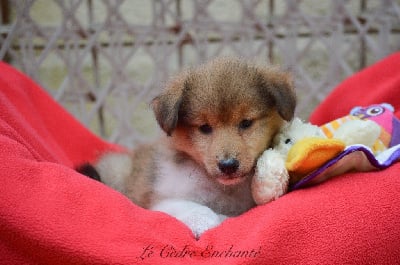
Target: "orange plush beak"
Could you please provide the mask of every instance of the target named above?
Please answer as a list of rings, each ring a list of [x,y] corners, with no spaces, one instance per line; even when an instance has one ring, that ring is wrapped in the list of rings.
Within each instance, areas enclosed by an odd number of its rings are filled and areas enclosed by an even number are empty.
[[[294,144],[289,151],[285,165],[291,176],[293,175],[295,179],[290,180],[295,182],[299,180],[295,178],[300,178],[310,173],[321,166],[328,161],[336,156],[345,149],[345,144],[343,141],[336,139],[329,139],[314,137],[309,137],[301,140]]]

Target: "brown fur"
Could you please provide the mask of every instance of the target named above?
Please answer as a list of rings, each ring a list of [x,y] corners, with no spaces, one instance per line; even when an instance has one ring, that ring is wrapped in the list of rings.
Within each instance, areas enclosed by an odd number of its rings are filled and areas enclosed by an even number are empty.
[[[292,120],[295,106],[295,98],[290,78],[287,74],[268,68],[263,68],[236,60],[228,59],[219,59],[201,67],[184,73],[172,80],[163,93],[153,101],[153,106],[156,117],[160,125],[168,135],[172,136],[170,140],[176,149],[188,154],[192,158],[212,176],[218,176],[219,174],[216,164],[220,159],[232,157],[237,158],[241,163],[239,174],[244,175],[250,173],[258,156],[269,146],[271,139],[281,125],[282,120]],[[204,124],[209,124],[214,131],[209,135],[204,135],[197,129]],[[251,127],[247,129],[240,129],[238,124],[245,119],[254,121]]]
[[[183,199],[191,200],[209,207],[216,212],[228,215],[240,214],[254,205],[250,190],[250,184],[257,159],[265,149],[270,146],[271,140],[285,120],[289,121],[293,118],[296,102],[292,82],[289,75],[275,69],[256,65],[236,59],[217,59],[199,67],[181,73],[170,81],[163,92],[153,100],[152,105],[158,123],[168,136],[162,137],[158,143],[141,147],[134,152],[130,164],[131,169],[129,176],[116,177],[117,181],[108,181],[110,185],[124,193],[136,203],[147,208],[168,196],[157,191],[157,187],[165,177],[159,164],[170,165],[178,169],[190,164],[207,179],[204,185],[199,180],[199,189],[209,190],[209,185],[213,186],[219,195],[213,200],[209,201],[201,196],[193,195]],[[233,174],[224,174],[217,165],[223,159],[234,159],[238,161],[238,169]],[[111,167],[109,162],[98,168],[106,174],[113,175],[103,168]]]

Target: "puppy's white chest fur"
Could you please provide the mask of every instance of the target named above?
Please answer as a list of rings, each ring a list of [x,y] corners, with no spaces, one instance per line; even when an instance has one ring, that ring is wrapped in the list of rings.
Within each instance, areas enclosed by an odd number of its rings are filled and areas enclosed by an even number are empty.
[[[216,226],[228,216],[237,215],[245,211],[254,206],[250,191],[250,186],[247,182],[232,189],[218,184],[205,174],[201,167],[191,160],[187,159],[178,161],[173,155],[158,161],[158,170],[153,189],[155,199],[149,209],[165,212],[173,216],[187,225],[192,231],[196,237],[200,236],[204,231]]]
[[[158,177],[154,185],[154,191],[161,199],[170,198],[179,198],[194,201],[201,204],[207,205],[216,199],[216,197],[220,196],[219,191],[215,186],[202,171],[201,169],[190,160],[178,163],[168,160],[159,161],[159,168]]]
[[[158,166],[157,178],[154,184],[154,192],[159,200],[175,198],[195,202],[207,206],[217,213],[230,216],[234,216],[240,214],[254,206],[254,202],[250,190],[250,180],[247,180],[240,184],[234,187],[227,187],[218,183],[208,176],[206,174],[201,167],[191,160],[187,159],[183,161],[176,162],[173,158],[160,160]]]

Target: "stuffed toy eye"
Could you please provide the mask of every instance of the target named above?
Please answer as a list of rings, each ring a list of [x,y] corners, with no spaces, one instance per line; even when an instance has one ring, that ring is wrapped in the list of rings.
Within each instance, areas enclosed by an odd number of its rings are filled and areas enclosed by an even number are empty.
[[[287,138],[284,143],[287,144],[292,144],[292,140],[289,138]]]
[[[384,112],[384,109],[381,107],[374,107],[372,108],[371,108],[366,111],[367,115],[373,116],[377,116]]]

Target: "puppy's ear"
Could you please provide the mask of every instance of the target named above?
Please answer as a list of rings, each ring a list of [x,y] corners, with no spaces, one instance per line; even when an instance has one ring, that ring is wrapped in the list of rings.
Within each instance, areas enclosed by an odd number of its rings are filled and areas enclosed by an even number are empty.
[[[170,136],[176,127],[178,123],[179,116],[179,112],[182,104],[183,93],[185,88],[185,81],[181,78],[177,78],[171,81],[167,86],[164,92],[152,100],[151,105],[155,115],[157,121],[159,125],[168,136]]]
[[[265,103],[269,104],[273,103],[277,109],[278,113],[284,120],[289,121],[293,119],[296,106],[296,96],[293,83],[291,76],[287,73],[282,72],[269,69],[262,72],[262,78],[259,79],[259,87],[261,91],[261,95],[267,102]],[[272,96],[273,102],[270,102]]]

